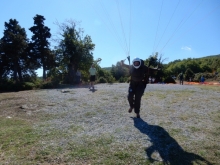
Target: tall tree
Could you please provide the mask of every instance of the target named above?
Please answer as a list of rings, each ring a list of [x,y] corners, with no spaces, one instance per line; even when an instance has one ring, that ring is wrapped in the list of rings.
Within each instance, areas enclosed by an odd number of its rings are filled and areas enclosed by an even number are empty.
[[[49,70],[54,65],[51,65],[51,59],[53,59],[53,55],[51,54],[50,47],[49,49],[50,44],[48,40],[51,36],[50,29],[46,26],[44,24],[44,20],[45,20],[44,16],[38,15],[37,15],[33,18],[34,20],[34,26],[28,29],[33,33],[32,39],[31,48],[34,55],[39,64],[40,65],[38,66],[43,68],[43,79],[46,79],[46,70]]]
[[[121,78],[128,77],[129,75],[129,69],[125,67],[124,68],[121,64],[121,62],[117,62],[116,65],[112,65],[111,72],[111,73],[117,81],[118,80]]]
[[[3,54],[2,45],[2,40],[0,40],[0,83],[2,79],[3,81],[4,77],[8,76],[7,75],[7,68],[6,70],[7,64],[7,59],[4,53]]]
[[[61,31],[59,35],[63,38],[57,42],[59,42],[59,46],[57,48],[57,52],[59,52],[59,59],[60,57],[62,63],[65,67],[63,68],[68,68],[68,78],[69,83],[73,83],[75,73],[76,69],[84,70],[88,71],[93,61],[93,55],[92,51],[94,50],[95,46],[96,45],[92,43],[92,38],[88,35],[84,36],[84,32],[82,28],[77,28],[77,23],[73,21],[70,20],[62,24],[57,23]]]
[[[190,68],[187,68],[185,72],[185,80],[188,81],[192,80],[193,79],[195,74],[193,72]]]
[[[22,80],[22,71],[24,71],[26,62],[26,49],[28,46],[28,41],[26,33],[24,28],[21,28],[21,27],[16,19],[10,19],[8,23],[6,22],[5,21],[5,26],[4,35],[1,40],[1,51],[2,51],[1,55],[1,59],[4,59],[4,63],[7,71],[12,71],[13,75],[12,75],[14,80],[16,81],[19,79],[21,82]]]

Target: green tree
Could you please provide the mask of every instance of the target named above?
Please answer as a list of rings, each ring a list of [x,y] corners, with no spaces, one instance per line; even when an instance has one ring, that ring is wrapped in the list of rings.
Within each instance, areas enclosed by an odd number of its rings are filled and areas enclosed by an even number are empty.
[[[121,62],[117,62],[116,65],[112,65],[111,71],[110,71],[113,76],[116,80],[119,80],[121,78],[128,77],[129,75],[129,71],[125,66],[124,68],[121,64]]]
[[[188,68],[192,70],[190,71],[194,71],[192,72],[197,73],[201,71],[200,65],[199,65],[198,61],[197,61],[193,59],[189,58],[190,59],[184,60],[182,61],[186,64],[185,65],[186,70]]]
[[[59,34],[62,38],[63,39],[59,40],[58,39],[59,45],[56,49],[56,50],[58,54],[61,65],[67,70],[68,74],[68,82],[71,83],[75,80],[74,79],[75,73],[77,69],[88,72],[88,71],[90,67],[93,62],[93,55],[92,51],[94,50],[95,46],[96,45],[92,43],[92,38],[88,35],[84,36],[84,32],[82,28],[77,28],[77,23],[73,21],[68,21],[62,24],[57,23],[61,31]]]
[[[34,26],[28,29],[33,33],[32,39],[32,43],[30,44],[32,53],[34,58],[35,58],[38,63],[38,67],[40,68],[41,66],[43,69],[43,78],[45,81],[46,77],[46,71],[50,69],[55,65],[55,61],[54,56],[51,52],[50,47],[49,49],[50,44],[48,40],[51,36],[50,30],[46,25],[45,27],[44,22],[45,18],[44,17],[40,15],[36,15],[33,19],[34,19]]]
[[[7,66],[7,62],[8,64],[7,59],[4,53],[3,54],[2,45],[2,40],[0,40],[0,82],[4,79],[6,78],[8,73],[7,72],[7,67],[6,69]]]
[[[13,78],[17,83],[18,79],[22,82],[23,81],[22,77],[22,73],[26,71],[27,69],[27,54],[26,50],[28,46],[28,41],[25,29],[21,27],[16,19],[10,19],[8,23],[6,22],[5,21],[5,26],[4,35],[1,40],[1,59],[3,60],[4,66],[5,70],[10,71],[12,71],[12,76]]]
[[[212,72],[212,70],[207,64],[203,63],[200,65],[201,71],[202,72]]]
[[[190,78],[192,80],[193,79],[195,74],[193,72],[190,68],[187,68],[184,75],[185,75],[185,79],[186,81],[190,81]]]
[[[115,79],[111,73],[111,72],[101,68],[99,65],[98,67],[95,68],[97,68],[97,72],[98,80],[102,80],[102,79],[106,80],[107,83],[112,83],[116,80]]]
[[[147,67],[158,68],[157,74],[156,72],[154,75],[150,75],[155,78],[155,81],[153,82],[162,82],[162,77],[166,76],[165,75],[165,74],[164,70],[165,72],[164,64],[163,64],[165,60],[167,60],[165,57],[164,59],[162,54],[158,55],[160,54],[157,52],[156,53],[150,56],[149,57],[149,58],[145,60],[145,65],[149,66]]]
[[[182,60],[176,60],[167,64],[165,69],[164,72],[167,77],[168,75],[177,76],[181,71],[186,72],[187,69],[189,69],[195,74],[194,79],[196,81],[198,81],[199,76],[198,75],[206,73],[208,76],[205,78],[209,78],[210,76],[210,74],[207,74],[207,73],[211,73],[214,77],[215,74],[212,74],[216,72],[219,67],[218,67],[220,64],[220,55],[215,55],[213,56],[209,56],[201,58],[193,59],[190,58]]]
[[[216,71],[220,66],[220,57],[215,57],[214,56],[213,61],[211,65],[213,70]],[[220,55],[219,54],[219,56],[220,56]]]
[[[158,56],[158,52],[157,52],[154,54],[149,56],[145,61],[145,65],[149,67],[152,67],[150,66],[155,67],[159,65]]]

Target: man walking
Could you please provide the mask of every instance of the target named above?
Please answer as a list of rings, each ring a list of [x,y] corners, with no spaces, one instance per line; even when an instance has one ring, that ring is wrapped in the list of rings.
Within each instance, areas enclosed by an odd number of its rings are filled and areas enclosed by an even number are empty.
[[[131,77],[128,92],[128,100],[130,107],[128,111],[130,113],[131,113],[133,109],[136,114],[136,118],[140,118],[140,112],[141,98],[143,94],[145,89],[148,82],[149,76],[151,74],[155,71],[157,71],[157,69],[153,69],[148,67],[145,65],[144,66],[144,61],[138,58],[136,58],[132,61],[132,65],[131,66],[124,64],[124,62],[122,59],[121,64],[124,66],[128,68],[129,68],[129,72]]]
[[[181,85],[183,85],[183,73],[181,72],[179,76],[180,84]]]

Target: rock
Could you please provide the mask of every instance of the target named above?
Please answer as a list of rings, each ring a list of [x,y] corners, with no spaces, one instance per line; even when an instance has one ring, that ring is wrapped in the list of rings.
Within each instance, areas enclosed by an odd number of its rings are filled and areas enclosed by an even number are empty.
[[[20,107],[22,109],[36,109],[38,105],[36,104],[25,104]]]
[[[61,90],[62,93],[67,93],[71,91],[68,90]]]

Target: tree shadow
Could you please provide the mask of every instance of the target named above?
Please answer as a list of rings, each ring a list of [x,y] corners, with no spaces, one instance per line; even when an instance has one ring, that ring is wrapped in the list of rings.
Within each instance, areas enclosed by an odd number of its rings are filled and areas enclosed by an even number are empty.
[[[205,159],[198,155],[184,151],[182,147],[178,144],[176,140],[170,136],[168,132],[163,128],[159,126],[155,125],[151,125],[146,122],[140,118],[132,118],[134,121],[134,126],[138,129],[139,129],[141,133],[146,134],[149,138],[152,144],[151,146],[145,149],[146,154],[148,157],[149,161],[153,163],[153,162],[158,161],[160,161],[153,158],[152,159],[152,154],[155,152],[159,153],[160,157],[162,158],[163,164],[176,165],[193,165],[195,162],[199,164],[202,164],[213,165]]]

